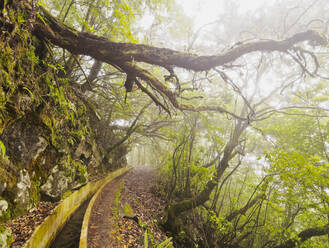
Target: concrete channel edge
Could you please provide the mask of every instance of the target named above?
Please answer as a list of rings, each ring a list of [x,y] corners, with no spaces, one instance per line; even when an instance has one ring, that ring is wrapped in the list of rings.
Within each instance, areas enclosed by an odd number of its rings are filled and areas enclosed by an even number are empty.
[[[100,190],[108,183],[117,177],[122,175],[132,169],[131,167],[124,167],[108,174],[105,178],[94,182],[89,183],[77,191],[73,192],[71,195],[66,198],[54,209],[53,213],[46,218],[43,223],[36,228],[31,237],[25,244],[22,248],[47,248],[69,218],[79,207],[82,203],[90,197],[96,192],[94,196],[91,201],[95,198],[96,194],[99,194]],[[81,237],[87,241],[87,232],[82,229],[80,239],[80,247],[87,247],[87,243],[83,246],[81,246]],[[82,228],[84,228],[86,216],[84,216],[83,224]],[[86,215],[89,208],[91,203],[90,202],[85,215]],[[86,224],[88,229],[89,217],[88,218],[88,223]],[[83,232],[86,232],[85,236],[83,236]]]
[[[88,246],[88,229],[91,212],[95,202],[98,197],[104,188],[109,182],[118,177],[124,174],[130,170],[132,169],[132,167],[128,167],[126,168],[122,168],[125,170],[123,170],[119,173],[111,175],[109,175],[107,179],[97,191],[94,195],[90,201],[86,211],[84,215],[84,217],[81,230],[80,239],[79,248],[87,248]],[[115,170],[114,174],[116,172]]]

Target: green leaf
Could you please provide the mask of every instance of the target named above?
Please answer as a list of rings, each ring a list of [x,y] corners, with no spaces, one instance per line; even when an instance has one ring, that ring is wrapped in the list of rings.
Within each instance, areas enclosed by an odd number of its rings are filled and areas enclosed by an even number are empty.
[[[148,235],[147,230],[145,230],[144,237],[144,247],[147,248],[148,248]]]
[[[6,152],[6,148],[2,141],[0,139],[0,147],[2,155],[2,158],[6,160],[7,159]]]

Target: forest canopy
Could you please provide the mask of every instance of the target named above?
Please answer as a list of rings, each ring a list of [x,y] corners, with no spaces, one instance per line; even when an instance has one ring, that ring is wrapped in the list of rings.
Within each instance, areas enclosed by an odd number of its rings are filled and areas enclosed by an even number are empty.
[[[20,161],[10,147],[14,147],[9,138],[11,125],[31,114],[41,116],[40,131],[58,152],[64,146],[74,150],[91,135],[101,147],[98,157],[102,164],[112,164],[118,154],[132,164],[149,164],[157,167],[162,180],[157,189],[166,200],[165,217],[159,225],[174,237],[176,247],[255,247],[259,248],[328,247],[329,237],[329,128],[328,45],[329,5],[326,0],[308,1],[275,1],[243,13],[239,7],[239,1],[224,1],[215,21],[203,24],[197,23],[184,13],[184,7],[173,1],[157,0],[122,1],[52,0],[35,1],[19,0],[0,1],[1,48],[3,52],[0,79],[2,84],[1,127],[1,148],[3,155],[7,152],[11,161]],[[87,159],[86,155],[73,152],[68,161],[79,161],[76,171],[94,173],[80,161]],[[26,165],[27,170],[36,170],[33,163],[37,159],[31,159],[33,165]],[[12,56],[21,59],[19,63],[9,60]],[[146,25],[145,18],[152,21],[151,25]],[[39,185],[47,181],[48,173]]]

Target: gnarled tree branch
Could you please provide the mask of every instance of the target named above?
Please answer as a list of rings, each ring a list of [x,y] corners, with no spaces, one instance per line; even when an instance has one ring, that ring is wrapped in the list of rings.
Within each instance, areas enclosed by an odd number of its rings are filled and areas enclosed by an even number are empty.
[[[200,56],[177,51],[171,49],[155,47],[141,44],[123,43],[114,42],[102,37],[97,36],[89,33],[79,32],[61,23],[53,17],[44,9],[40,7],[44,15],[47,25],[43,23],[39,23],[35,26],[35,30],[39,32],[44,37],[48,38],[54,44],[66,49],[75,54],[80,54],[87,55],[104,62],[117,65],[121,67],[122,63],[133,60],[139,62],[143,62],[167,68],[171,66],[179,67],[195,71],[207,71],[214,67],[224,65],[235,60],[243,55],[258,51],[271,52],[275,51],[284,52],[292,48],[295,44],[306,41],[310,41],[315,45],[327,45],[327,40],[316,31],[310,30],[298,33],[284,40],[280,41],[269,40],[252,42],[247,44],[243,44],[221,54],[208,56]]]
[[[113,42],[104,37],[100,37],[86,32],[79,32],[71,28],[60,22],[44,9],[40,7],[43,14],[43,19],[40,19],[34,26],[34,33],[41,39],[47,39],[52,43],[65,49],[74,54],[86,55],[90,56],[99,61],[105,62],[124,72],[128,75],[133,75],[145,81],[151,88],[170,101],[171,104],[177,109],[197,112],[202,111],[213,111],[221,113],[225,113],[237,119],[244,120],[243,118],[220,106],[201,106],[197,107],[180,103],[178,101],[175,93],[168,88],[149,71],[138,66],[135,62],[142,62],[172,70],[173,67],[179,67],[195,71],[206,71],[217,66],[222,66],[233,61],[246,54],[258,51],[269,52],[277,51],[281,52],[285,52],[293,48],[295,44],[306,41],[308,41],[315,45],[327,45],[327,40],[316,31],[310,30],[296,34],[284,40],[280,41],[269,40],[257,41],[241,45],[223,53],[217,55],[203,56],[181,52],[170,49],[138,44]],[[151,92],[139,84],[139,88],[151,97],[154,102],[169,112],[169,109],[159,102]]]
[[[327,235],[329,231],[329,225],[324,225],[326,226],[319,227],[309,228],[302,231],[298,234],[298,238],[301,240],[298,242],[298,241],[294,239],[290,239],[285,242],[284,243],[273,247],[274,248],[292,248],[296,247],[299,243],[299,242],[304,242],[309,239],[316,236],[320,236]]]

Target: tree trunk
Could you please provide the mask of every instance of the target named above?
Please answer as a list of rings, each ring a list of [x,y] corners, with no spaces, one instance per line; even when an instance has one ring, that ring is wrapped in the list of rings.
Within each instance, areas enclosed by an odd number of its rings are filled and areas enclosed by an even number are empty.
[[[163,226],[173,233],[177,233],[179,227],[178,226],[176,220],[179,215],[184,212],[188,211],[201,205],[208,201],[213,190],[215,188],[222,177],[225,171],[229,167],[229,162],[233,157],[232,155],[235,149],[239,142],[239,138],[243,132],[247,127],[250,123],[239,120],[234,130],[233,134],[231,138],[227,144],[224,149],[224,154],[217,167],[217,174],[214,179],[208,181],[204,189],[196,196],[173,204],[168,207],[166,214],[166,218]],[[245,105],[240,116],[244,115],[247,109]]]
[[[293,248],[297,246],[298,244],[302,243],[311,238],[316,236],[320,236],[325,235],[328,233],[329,229],[329,225],[324,225],[326,226],[312,228],[306,229],[302,231],[298,234],[298,236],[300,240],[299,242],[293,239],[291,239],[287,241],[282,244],[272,247],[274,248]]]

